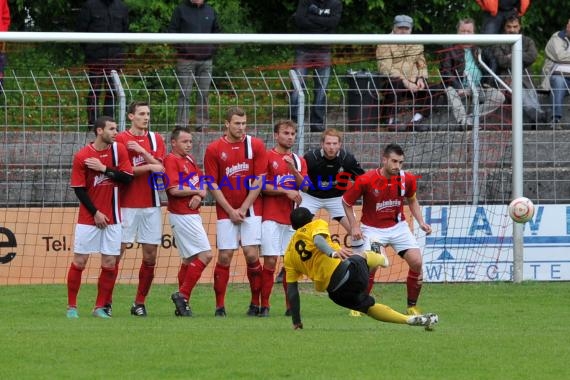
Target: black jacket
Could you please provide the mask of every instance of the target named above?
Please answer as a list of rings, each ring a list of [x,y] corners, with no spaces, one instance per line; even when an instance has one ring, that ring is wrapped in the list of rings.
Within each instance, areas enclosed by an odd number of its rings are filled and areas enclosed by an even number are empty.
[[[87,0],[81,9],[77,21],[76,32],[102,33],[127,33],[129,30],[129,12],[127,6],[120,0]],[[88,63],[96,62],[102,59],[117,58],[124,54],[124,48],[121,44],[113,43],[109,44],[87,43],[81,45],[85,54],[85,61]]]
[[[455,45],[444,51],[443,56],[440,62],[440,73],[444,82],[446,87],[451,86],[457,89],[461,89],[465,86],[461,83],[465,77],[465,56],[464,47],[460,45]],[[493,79],[478,61],[478,55],[480,50],[483,61],[493,72],[497,73],[497,61],[490,49],[482,49],[476,46],[472,46],[471,49],[474,59],[477,61],[477,65],[481,71],[483,76],[481,84],[496,87]]]
[[[295,24],[297,28],[297,33],[302,34],[334,34],[341,18],[342,12],[342,3],[338,0],[299,0],[299,2],[294,17]],[[307,45],[302,47],[305,50],[320,50],[329,49],[329,46]],[[317,8],[316,12],[309,9],[312,6]]]
[[[189,0],[185,0],[174,10],[168,30],[169,33],[217,33],[221,32],[216,13],[212,7],[205,3],[200,6],[194,4]],[[197,45],[189,44],[178,44],[176,47],[178,58],[197,60],[206,60],[211,59],[215,52],[216,48],[214,44],[201,44]]]
[[[307,172],[312,185],[307,191],[308,194],[317,198],[326,199],[343,196],[345,190],[337,188],[337,186],[346,188],[346,182],[349,177],[352,181],[358,176],[364,174],[365,171],[361,168],[360,164],[356,159],[354,155],[343,149],[341,149],[336,157],[331,160],[327,159],[321,149],[316,149],[308,152],[304,155],[307,165]],[[339,173],[345,173],[341,178],[338,177]]]

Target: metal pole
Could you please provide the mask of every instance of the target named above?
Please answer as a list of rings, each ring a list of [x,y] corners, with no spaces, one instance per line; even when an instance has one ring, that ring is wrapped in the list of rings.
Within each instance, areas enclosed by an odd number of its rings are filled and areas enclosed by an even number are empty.
[[[300,81],[299,76],[297,71],[292,69],[289,73],[293,84],[294,90],[297,94],[298,99],[297,106],[297,119],[299,142],[299,149],[298,154],[303,156],[304,152],[304,119],[305,99],[305,95],[302,87]]]
[[[119,105],[119,109],[118,126],[120,131],[124,131],[126,128],[126,99],[125,92],[120,79],[116,70],[112,70],[111,75],[114,86],[118,100]]]
[[[522,77],[523,73],[522,62],[522,36],[518,35],[519,39],[514,44],[512,48],[511,64],[512,68],[512,163],[512,170],[513,174],[512,183],[512,199],[523,196],[523,130]],[[518,283],[523,282],[524,251],[523,224],[513,223],[513,282]]]

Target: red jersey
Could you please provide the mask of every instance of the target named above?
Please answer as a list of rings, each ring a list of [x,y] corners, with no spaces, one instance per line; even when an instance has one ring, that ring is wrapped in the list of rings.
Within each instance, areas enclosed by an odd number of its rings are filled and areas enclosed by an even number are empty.
[[[303,177],[307,177],[307,167],[305,159],[293,153],[280,154],[274,149],[270,149],[267,154],[268,158],[268,162],[266,178],[262,186],[267,186],[264,184],[275,184],[279,187],[287,189],[298,189],[294,176],[289,171],[288,164],[283,160],[287,156],[292,157],[296,168]],[[290,214],[294,206],[294,202],[289,199],[286,195],[263,195],[263,209],[262,220],[271,220],[281,224],[290,225]]]
[[[119,183],[112,180],[103,173],[90,169],[85,165],[85,160],[89,158],[97,158],[106,166],[132,175],[132,167],[128,159],[128,154],[126,148],[121,144],[113,143],[103,150],[99,151],[91,143],[76,153],[73,160],[71,175],[71,187],[85,187],[89,197],[96,208],[110,219],[109,224],[115,224],[120,223],[120,210]],[[80,203],[78,219],[78,224],[95,225],[94,218],[84,205]]]
[[[247,135],[241,141],[233,143],[228,141],[225,136],[209,144],[206,150],[204,160],[204,167],[206,175],[205,182],[210,179],[217,183],[221,191],[231,207],[236,209],[241,206],[249,191],[248,186],[255,178],[266,174],[267,168],[267,153],[263,142],[260,139]],[[262,203],[260,196],[253,202],[253,210],[248,210],[247,216],[257,215],[261,217]],[[229,219],[229,215],[216,203],[217,219]]]
[[[196,163],[195,159],[190,155],[186,155],[182,157],[173,153],[169,153],[164,161],[165,173],[169,181],[166,190],[173,188],[182,188],[181,185],[193,189],[200,190],[200,177],[203,175]],[[200,209],[190,209],[189,204],[192,196],[179,197],[173,196],[167,191],[168,203],[168,211],[174,214],[179,214],[183,215],[190,214],[198,214]]]
[[[417,184],[416,177],[412,174],[401,171],[399,176],[393,176],[389,179],[380,174],[379,169],[374,169],[357,178],[353,186],[348,189],[343,196],[343,202],[352,207],[362,195],[363,199],[361,223],[371,227],[384,228],[391,227],[406,219],[403,210],[403,199],[412,197],[416,194]]]
[[[160,201],[159,192],[156,186],[152,186],[149,182],[150,172],[141,175],[135,176],[129,184],[122,184],[121,190],[122,207],[134,208],[160,207]],[[116,138],[116,141],[123,144],[126,148],[128,141],[135,141],[156,159],[162,162],[165,154],[165,146],[164,141],[161,135],[157,133],[146,131],[145,135],[135,136],[129,130],[119,133]],[[133,168],[148,164],[143,155],[132,150],[127,150],[129,155],[129,160]]]

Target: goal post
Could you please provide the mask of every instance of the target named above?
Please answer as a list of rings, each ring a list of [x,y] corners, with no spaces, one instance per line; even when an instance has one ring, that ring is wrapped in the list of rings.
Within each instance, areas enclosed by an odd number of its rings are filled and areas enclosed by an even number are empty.
[[[31,43],[79,43],[84,44],[93,43],[164,44],[190,43],[195,44],[256,44],[279,45],[314,44],[347,45],[408,44],[440,45],[469,44],[488,46],[496,44],[512,44],[511,70],[512,76],[512,106],[511,110],[512,130],[512,168],[511,199],[523,196],[523,144],[523,118],[522,95],[523,91],[522,80],[523,75],[522,58],[522,35],[438,35],[440,34],[428,35],[413,34],[409,35],[387,34],[342,34],[326,35],[310,34],[193,34],[133,33],[124,34],[94,33],[30,32],[5,32],[0,35],[0,40],[8,42]],[[523,269],[524,251],[523,226],[513,222],[512,240],[513,248],[513,259],[512,280],[517,283],[522,281],[524,277]],[[364,137],[359,137],[356,133],[350,136],[345,137],[355,146],[364,141]],[[297,142],[307,150],[311,136],[300,134],[302,141]],[[209,215],[210,223],[215,216]],[[366,149],[371,150],[376,148],[367,146]],[[53,220],[61,220],[58,216]],[[506,210],[507,201],[503,206]],[[9,150],[6,143],[6,151]]]

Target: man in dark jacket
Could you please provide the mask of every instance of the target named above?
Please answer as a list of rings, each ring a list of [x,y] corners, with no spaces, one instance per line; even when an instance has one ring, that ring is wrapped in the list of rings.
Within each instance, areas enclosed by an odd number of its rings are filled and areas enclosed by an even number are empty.
[[[477,46],[467,45],[456,45],[446,50],[440,64],[441,75],[446,87],[447,96],[457,123],[462,126],[472,124],[474,116],[478,117],[491,113],[506,101],[504,95],[497,89],[493,87],[493,78],[484,74],[487,72],[477,60],[480,53],[485,63],[492,71],[496,73],[497,65],[496,60],[489,49],[481,49]],[[457,28],[458,34],[475,34],[475,21],[467,18],[459,21]],[[472,115],[467,115],[465,107],[461,101],[461,97],[478,95],[477,100],[483,100],[481,106],[474,96],[474,106],[480,106],[477,113],[475,109]],[[476,94],[472,93],[475,88]]]
[[[307,77],[314,69],[313,83],[314,98],[310,114],[310,131],[315,132],[321,132],[325,130],[326,92],[330,75],[331,57],[331,48],[327,45],[297,45],[295,60],[293,68],[297,71],[304,91]],[[338,0],[300,0],[294,18],[298,34],[331,34],[335,32],[340,20],[342,12],[342,3]],[[298,93],[293,91],[291,97],[291,118],[298,123]]]
[[[108,43],[104,44],[94,43],[81,44],[84,51],[90,86],[87,101],[88,124],[89,128],[93,128],[95,119],[102,114],[114,118],[114,97],[112,93],[114,85],[110,75],[112,70],[120,71],[124,64],[124,49],[122,45],[117,43]],[[80,11],[76,27],[76,32],[101,33],[127,33],[129,29],[128,7],[120,0],[87,0]],[[103,112],[98,111],[98,100],[101,95],[103,85],[105,90]]]
[[[497,34],[501,32],[503,24],[511,14],[515,14],[521,17],[524,15],[530,6],[531,0],[476,0],[476,1],[484,12],[482,34]]]
[[[176,124],[185,128],[190,120],[189,100],[194,82],[196,82],[199,91],[197,95],[196,108],[196,130],[200,131],[208,128],[209,124],[208,105],[208,94],[211,82],[212,68],[212,58],[216,49],[214,45],[210,44],[197,45],[189,44],[180,44],[176,46],[177,56],[177,62],[176,71],[181,89],[178,100]],[[213,8],[206,4],[204,0],[185,0],[174,10],[168,30],[171,33],[217,33],[221,31],[216,14]]]

